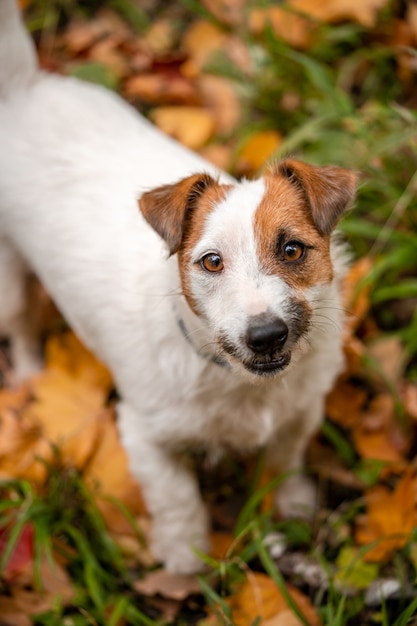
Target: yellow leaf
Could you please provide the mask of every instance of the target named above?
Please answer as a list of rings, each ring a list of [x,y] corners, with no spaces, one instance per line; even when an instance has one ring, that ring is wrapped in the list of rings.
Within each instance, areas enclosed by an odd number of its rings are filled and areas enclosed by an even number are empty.
[[[184,35],[182,42],[182,47],[190,59],[184,64],[183,68],[184,74],[190,77],[199,74],[215,53],[222,49],[227,37],[224,31],[219,28],[209,21],[201,20],[193,22]]]
[[[215,129],[215,123],[214,116],[209,112],[203,109],[196,107],[185,107],[167,106],[156,108],[151,112],[150,116],[157,126],[165,133],[175,138],[190,149],[198,150],[208,141],[213,134]]]
[[[106,394],[112,389],[112,378],[110,373],[106,367],[102,364],[92,355],[72,332],[68,332],[62,334],[50,337],[46,346],[46,364],[48,368],[59,369],[66,373],[71,377],[75,379],[82,380],[86,386],[96,387],[103,390]]]
[[[243,145],[239,153],[239,159],[241,163],[241,167],[249,172],[255,172],[261,168],[277,149],[282,141],[282,137],[276,130],[264,130],[251,135],[247,141]]]

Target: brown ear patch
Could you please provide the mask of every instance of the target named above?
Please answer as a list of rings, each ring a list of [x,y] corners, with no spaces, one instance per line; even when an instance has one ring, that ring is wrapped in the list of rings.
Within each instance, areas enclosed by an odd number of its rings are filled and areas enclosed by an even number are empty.
[[[195,174],[176,183],[162,186],[144,193],[139,200],[140,209],[145,219],[152,227],[167,243],[170,255],[174,254],[180,248],[184,235],[189,214],[205,191],[211,187],[217,187],[218,183],[208,174]]]
[[[309,205],[314,223],[320,232],[324,235],[328,235],[332,232],[341,216],[353,199],[357,184],[357,174],[351,170],[333,166],[315,166],[292,159],[288,159],[274,165],[271,174],[285,178],[298,189],[302,190]]]
[[[274,274],[278,276],[291,287],[295,289],[305,289],[318,284],[325,284],[331,282],[333,275],[333,270],[330,254],[330,235],[322,235],[317,228],[310,211],[306,209],[306,201],[303,191],[284,177],[272,175],[265,177],[266,190],[263,198],[256,209],[254,223],[254,229],[258,255],[262,269],[268,274]],[[305,246],[305,253],[300,261],[292,262],[286,262],[283,253],[284,245],[291,242],[299,242]]]

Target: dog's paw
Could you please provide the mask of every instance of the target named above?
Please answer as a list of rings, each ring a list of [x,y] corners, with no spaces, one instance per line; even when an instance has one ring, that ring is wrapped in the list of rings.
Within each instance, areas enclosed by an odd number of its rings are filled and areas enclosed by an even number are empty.
[[[208,536],[208,520],[205,508],[201,507],[195,514],[192,519],[186,519],[179,515],[172,515],[168,519],[153,522],[151,550],[155,558],[163,563],[168,572],[180,574],[192,574],[202,570],[205,566],[196,551],[207,553],[210,547],[210,542]]]
[[[314,515],[317,509],[317,492],[316,487],[311,479],[302,474],[294,474],[283,481],[276,493],[275,502],[277,508],[283,517],[288,518],[296,518],[311,519]]]

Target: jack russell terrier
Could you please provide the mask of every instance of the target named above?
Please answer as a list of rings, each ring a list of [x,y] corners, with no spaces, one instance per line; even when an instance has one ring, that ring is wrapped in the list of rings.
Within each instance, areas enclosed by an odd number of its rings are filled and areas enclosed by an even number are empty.
[[[153,522],[153,554],[173,573],[196,572],[202,565],[193,548],[207,551],[209,522],[194,476],[184,461],[184,451],[195,449],[248,451],[264,445],[267,464],[275,471],[291,471],[276,493],[276,507],[287,517],[314,506],[314,488],[300,470],[306,445],[322,419],[324,398],[343,367],[341,282],[346,266],[344,249],[331,234],[355,194],[356,176],[352,171],[332,166],[318,167],[290,159],[276,163],[260,180],[237,182],[160,132],[118,96],[98,86],[40,71],[31,39],[26,32],[14,0],[0,0],[0,326],[10,338],[16,373],[23,378],[40,368],[39,344],[32,332],[24,293],[29,271],[35,271],[80,339],[110,368],[121,397],[118,412],[119,434],[129,456],[131,469],[140,482]]]

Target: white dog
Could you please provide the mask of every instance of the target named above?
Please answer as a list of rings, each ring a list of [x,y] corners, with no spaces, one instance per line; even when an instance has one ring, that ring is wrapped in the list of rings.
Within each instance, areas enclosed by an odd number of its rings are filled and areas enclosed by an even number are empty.
[[[201,564],[192,547],[208,550],[208,519],[196,482],[180,455],[190,447],[250,449],[265,445],[267,462],[277,470],[299,470],[307,442],[321,422],[324,398],[343,365],[341,343],[342,313],[340,283],[344,270],[344,253],[332,238],[333,229],[355,193],[355,174],[337,167],[315,167],[290,159],[277,164],[261,180],[237,182],[223,174],[218,176],[211,165],[163,135],[112,92],[82,82],[41,72],[13,0],[0,1],[0,325],[11,338],[15,368],[21,377],[39,368],[39,346],[31,331],[25,299],[25,282],[30,267],[41,279],[66,318],[85,343],[110,367],[122,399],[118,414],[121,437],[153,517],[153,551],[171,572],[195,572]],[[276,504],[286,516],[314,503],[314,493],[306,478],[295,471],[277,492]]]

